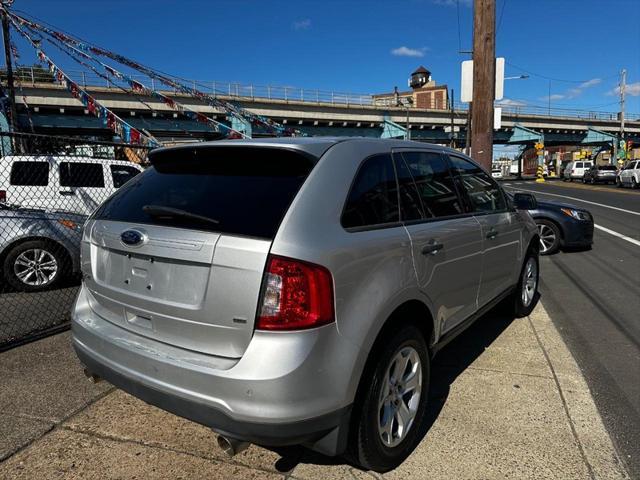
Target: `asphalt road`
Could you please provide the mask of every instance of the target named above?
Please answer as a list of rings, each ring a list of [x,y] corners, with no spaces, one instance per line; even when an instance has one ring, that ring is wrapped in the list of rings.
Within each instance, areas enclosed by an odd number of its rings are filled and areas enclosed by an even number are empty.
[[[623,460],[626,464],[633,478],[640,478],[640,190],[621,189],[611,186],[594,186],[554,181],[543,183],[506,181],[505,188],[533,191],[538,198],[563,202],[587,209],[593,214],[595,222],[594,243],[592,250],[577,252],[564,252],[541,258],[541,300],[584,373],[601,415]]]

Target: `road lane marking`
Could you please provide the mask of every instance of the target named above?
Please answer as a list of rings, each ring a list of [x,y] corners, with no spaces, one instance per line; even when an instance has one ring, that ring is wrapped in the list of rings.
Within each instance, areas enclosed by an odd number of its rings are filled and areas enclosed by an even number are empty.
[[[639,195],[632,189],[628,189],[608,187],[598,184],[594,185],[590,184],[573,183],[563,182],[555,182],[547,184],[552,186],[572,189],[591,191],[599,191],[620,194]]]
[[[627,241],[638,246],[640,246],[640,241],[627,236],[620,233],[599,225],[595,224],[594,223],[594,227],[600,230]]]
[[[631,214],[640,216],[640,212],[637,212],[621,208],[599,203],[581,199],[564,195],[538,191],[534,190],[524,189],[517,187],[506,187],[511,189],[533,193],[543,195],[555,196],[558,197],[565,198],[581,202],[598,206],[615,210],[620,211]]]

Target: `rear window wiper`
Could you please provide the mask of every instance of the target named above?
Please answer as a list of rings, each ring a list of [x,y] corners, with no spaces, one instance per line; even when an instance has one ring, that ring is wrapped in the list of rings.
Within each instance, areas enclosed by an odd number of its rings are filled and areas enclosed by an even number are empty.
[[[215,219],[176,208],[158,205],[146,205],[141,208],[144,212],[153,217],[160,218],[179,218],[190,219],[213,224],[220,224],[219,220]]]

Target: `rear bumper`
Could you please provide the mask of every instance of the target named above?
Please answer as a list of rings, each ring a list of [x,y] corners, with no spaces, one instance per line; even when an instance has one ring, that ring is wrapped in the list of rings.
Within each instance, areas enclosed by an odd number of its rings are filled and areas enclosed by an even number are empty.
[[[211,428],[217,432],[241,440],[267,446],[303,444],[327,454],[339,454],[345,449],[351,408],[345,383],[345,368],[336,368],[331,359],[331,344],[337,335],[335,327],[331,325],[313,330],[288,334],[271,334],[258,331],[241,360],[220,358],[173,347],[136,334],[102,319],[88,307],[84,286],[80,292],[72,316],[73,345],[80,360],[89,371],[148,403]]]
[[[308,443],[313,444],[338,427],[347,430],[352,406],[346,407],[315,418],[277,424],[240,421],[234,419],[218,409],[206,404],[184,398],[178,395],[159,390],[116,371],[94,357],[75,341],[74,346],[77,356],[87,369],[122,390],[150,404],[187,419],[212,428],[218,433],[234,438],[266,446],[279,446]],[[342,452],[335,451],[328,453],[338,454]]]

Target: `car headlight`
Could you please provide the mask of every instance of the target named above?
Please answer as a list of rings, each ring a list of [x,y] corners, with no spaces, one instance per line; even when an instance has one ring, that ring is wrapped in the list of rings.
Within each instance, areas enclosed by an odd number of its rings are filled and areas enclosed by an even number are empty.
[[[80,224],[71,220],[67,219],[57,219],[58,223],[71,230],[76,231],[81,231],[82,227],[82,224]]]
[[[561,210],[564,214],[573,218],[579,220],[587,221],[590,220],[590,215],[588,212],[566,208],[561,208]]]

